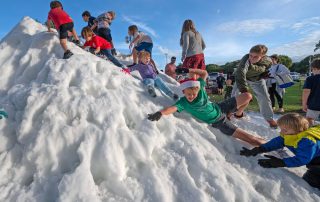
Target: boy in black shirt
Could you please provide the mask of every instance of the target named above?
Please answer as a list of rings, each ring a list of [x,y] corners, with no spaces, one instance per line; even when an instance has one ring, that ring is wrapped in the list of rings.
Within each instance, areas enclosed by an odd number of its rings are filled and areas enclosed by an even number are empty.
[[[305,82],[303,89],[302,102],[303,111],[307,112],[306,116],[311,127],[314,124],[314,120],[317,120],[320,114],[320,59],[315,59],[311,64],[313,75],[313,76],[308,77]]]
[[[97,25],[95,23],[96,18],[92,16],[91,15],[89,11],[85,11],[82,13],[82,17],[85,22],[88,22],[88,26],[96,35],[97,33]]]

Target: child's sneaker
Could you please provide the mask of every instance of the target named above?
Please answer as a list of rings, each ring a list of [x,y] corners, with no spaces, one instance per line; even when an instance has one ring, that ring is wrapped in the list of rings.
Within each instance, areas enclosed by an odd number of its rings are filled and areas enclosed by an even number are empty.
[[[81,44],[80,40],[72,40],[73,43],[78,46],[81,46]]]
[[[174,101],[177,101],[179,98],[180,97],[176,94],[174,94],[173,97]]]
[[[283,108],[279,108],[278,111],[280,113],[284,113],[284,109]]]
[[[64,54],[63,59],[67,59],[70,58],[73,54],[70,50],[67,50]]]
[[[151,86],[148,87],[148,92],[152,97],[156,97],[157,96],[155,92],[155,89]]]

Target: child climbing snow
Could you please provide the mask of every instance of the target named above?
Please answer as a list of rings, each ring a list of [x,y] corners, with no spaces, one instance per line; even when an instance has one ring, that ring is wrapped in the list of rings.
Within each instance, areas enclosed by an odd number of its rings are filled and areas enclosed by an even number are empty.
[[[266,143],[254,148],[250,150],[244,147],[240,152],[240,155],[247,156],[255,156],[258,154],[273,151],[281,148],[286,147],[293,152],[295,156],[282,159],[269,155],[265,155],[266,159],[259,159],[258,162],[259,165],[265,168],[292,167],[298,167],[306,165],[308,169],[306,173],[303,175],[303,179],[308,182],[311,186],[316,187],[320,189],[320,125],[309,128],[309,123],[307,119],[300,115],[296,113],[289,113],[279,118],[277,122],[281,130],[280,132],[280,136],[274,138]]]
[[[178,95],[173,92],[163,81],[160,77],[158,77],[154,70],[154,69],[150,63],[150,53],[145,51],[140,51],[139,56],[140,63],[133,66],[129,67],[123,71],[130,73],[129,72],[133,71],[138,70],[143,80],[143,82],[147,87],[148,92],[152,97],[156,97],[155,87],[162,91],[167,95],[175,100],[179,99]]]
[[[112,55],[111,51],[112,47],[110,43],[102,37],[95,35],[91,29],[92,28],[86,27],[84,28],[83,28],[81,33],[82,37],[86,40],[85,45],[84,43],[83,48],[90,47],[94,49],[90,49],[92,53],[96,55],[96,54],[100,53],[104,55],[115,65],[122,68],[125,68],[125,65],[121,63]]]
[[[62,9],[62,5],[61,2],[57,1],[53,1],[49,4],[51,9],[48,15],[47,25],[49,33],[50,32],[52,32],[50,24],[51,20],[54,23],[55,27],[58,31],[59,32],[60,44],[64,51],[64,54],[63,59],[68,59],[74,54],[68,49],[67,44],[68,32],[72,32],[73,38],[74,36],[75,41],[73,41],[76,45],[80,45],[80,42],[76,32],[74,28],[74,24],[73,21],[69,15]]]
[[[250,93],[246,92],[236,97],[233,97],[220,103],[214,103],[210,102],[206,93],[205,88],[206,83],[205,81],[208,75],[205,70],[197,69],[178,68],[176,71],[178,74],[185,73],[189,73],[192,79],[182,80],[180,86],[182,91],[185,96],[181,98],[174,105],[161,110],[153,114],[148,114],[148,119],[152,121],[157,121],[164,115],[168,115],[178,111],[179,112],[185,110],[193,116],[198,119],[212,125],[212,126],[228,136],[232,136],[239,139],[249,143],[252,145],[260,145],[265,142],[263,139],[254,136],[239,128],[232,124],[229,120],[230,114],[236,111],[236,114],[243,114],[244,110],[249,103],[252,97]],[[195,80],[195,73],[198,78],[199,76],[198,80]]]

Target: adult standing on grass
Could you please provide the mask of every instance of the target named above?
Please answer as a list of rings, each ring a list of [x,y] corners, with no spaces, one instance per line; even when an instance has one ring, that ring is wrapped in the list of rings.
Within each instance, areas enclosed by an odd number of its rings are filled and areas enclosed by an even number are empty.
[[[284,65],[279,63],[279,59],[278,55],[275,54],[271,56],[270,57],[272,61],[272,65],[269,70],[270,76],[268,80],[267,81],[268,89],[271,102],[273,111],[275,111],[275,97],[276,97],[278,104],[279,107],[278,112],[282,113],[284,112],[283,105],[283,98],[285,91],[284,89],[279,87],[275,78],[276,75],[283,75],[290,74],[290,72],[288,68]]]
[[[182,67],[185,68],[201,69],[204,70],[206,69],[203,51],[205,48],[205,44],[201,35],[196,29],[194,24],[192,20],[189,19],[184,21],[181,34],[180,43],[180,44],[182,48],[182,54],[181,61],[183,62]]]
[[[254,45],[250,50],[249,54],[247,54],[242,58],[238,67],[235,73],[235,78],[236,82],[233,88],[232,96],[236,96],[239,92],[242,93],[247,93],[249,90],[249,86],[251,87],[258,102],[260,112],[264,118],[269,124],[269,126],[273,128],[277,128],[277,124],[273,117],[273,112],[267,88],[265,79],[263,79],[268,77],[268,70],[272,63],[270,58],[266,56],[268,49],[265,45]],[[234,114],[235,118],[239,118],[243,117],[243,114]]]

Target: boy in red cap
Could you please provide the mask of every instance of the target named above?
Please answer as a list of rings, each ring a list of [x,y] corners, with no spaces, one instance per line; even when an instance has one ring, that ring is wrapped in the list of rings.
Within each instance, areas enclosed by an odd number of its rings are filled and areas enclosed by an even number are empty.
[[[67,44],[68,32],[72,32],[72,34],[75,39],[74,43],[77,45],[80,45],[80,42],[74,27],[73,21],[69,15],[63,10],[61,2],[57,1],[53,1],[49,4],[51,9],[48,15],[47,25],[49,33],[50,32],[52,32],[50,25],[51,20],[54,24],[59,33],[60,43],[64,51],[64,54],[63,59],[67,59],[69,58],[74,54],[69,50],[68,49]]]
[[[216,128],[226,135],[235,137],[248,143],[252,145],[260,145],[266,142],[264,139],[254,136],[239,128],[231,123],[227,116],[233,112],[235,112],[235,115],[241,115],[251,100],[252,96],[249,92],[244,93],[236,97],[233,97],[224,101],[220,103],[213,103],[209,101],[208,96],[205,91],[206,79],[208,75],[207,71],[199,69],[194,69],[180,68],[175,71],[179,74],[184,73],[189,73],[190,78],[195,78],[195,76],[199,77],[197,80],[193,79],[189,79],[181,81],[180,87],[183,92],[185,96],[179,99],[174,105],[161,110],[153,114],[148,114],[148,119],[152,121],[158,121],[162,115],[168,115],[178,111],[179,112],[185,110],[193,116],[198,119],[212,125],[212,127]]]

